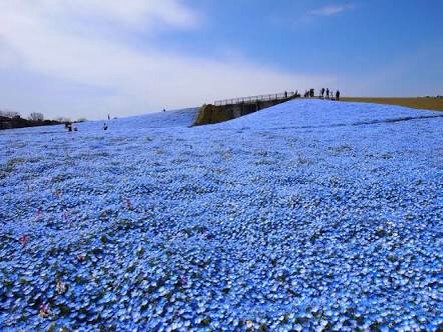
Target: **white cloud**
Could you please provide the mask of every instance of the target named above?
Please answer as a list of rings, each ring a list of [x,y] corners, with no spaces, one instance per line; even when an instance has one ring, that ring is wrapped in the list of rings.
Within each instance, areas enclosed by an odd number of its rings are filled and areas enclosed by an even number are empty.
[[[62,18],[64,24],[81,17],[90,17],[90,18],[111,20],[116,23],[121,24],[135,25],[143,22],[157,20],[164,23],[180,27],[191,27],[195,25],[199,18],[196,12],[183,5],[180,0],[129,0],[125,1],[115,0],[41,0],[37,1],[25,0],[14,0],[0,4],[1,11],[10,11],[30,13],[41,18],[52,19]]]
[[[132,29],[143,25],[154,34],[158,22],[173,28],[194,28],[199,25],[200,15],[177,0],[128,0],[124,2],[113,0],[42,0],[38,2],[27,0],[17,0],[0,3],[0,50],[4,49],[9,56],[0,57],[0,65],[11,67],[12,57],[15,68],[47,76],[64,83],[83,84],[111,91],[110,95],[99,97],[94,96],[94,110],[87,110],[87,96],[82,102],[71,106],[72,117],[85,116],[89,118],[98,118],[110,111],[119,115],[140,113],[155,109],[198,105],[216,99],[241,95],[267,93],[293,88],[333,84],[335,78],[298,75],[269,68],[243,60],[215,60],[202,57],[193,57],[158,50],[148,39],[142,50],[94,31],[86,35],[82,27],[84,17],[96,19],[107,18]],[[51,116],[60,115],[55,114],[63,102],[63,98],[55,98],[40,96],[38,108]],[[83,105],[81,111],[74,108]],[[2,82],[0,77],[0,90]]]
[[[333,16],[349,10],[353,9],[353,6],[348,4],[344,4],[346,5],[327,5],[317,9],[311,11],[309,15],[318,16]]]

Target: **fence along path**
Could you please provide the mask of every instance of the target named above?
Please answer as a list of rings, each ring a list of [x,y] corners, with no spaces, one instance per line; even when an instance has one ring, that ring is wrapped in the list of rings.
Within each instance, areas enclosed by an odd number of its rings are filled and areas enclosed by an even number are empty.
[[[280,93],[263,95],[244,97],[220,100],[215,101],[214,104],[216,106],[230,105],[244,103],[252,103],[261,101],[265,101],[282,100],[291,98],[295,96],[297,94],[294,92],[282,92],[284,93]]]

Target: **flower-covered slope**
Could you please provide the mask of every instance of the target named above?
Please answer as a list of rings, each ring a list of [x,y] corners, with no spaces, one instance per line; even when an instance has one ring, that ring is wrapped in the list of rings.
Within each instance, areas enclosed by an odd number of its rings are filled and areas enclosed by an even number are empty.
[[[352,330],[369,328],[434,330],[443,323],[443,119],[440,113],[389,106],[306,100],[296,100],[231,121],[214,125],[190,128],[196,110],[163,113],[110,121],[108,131],[103,131],[101,122],[82,123],[77,132],[66,132],[61,126],[4,131],[0,134],[0,330],[41,329],[64,326],[71,329],[214,330],[279,329],[283,330],[322,329]]]

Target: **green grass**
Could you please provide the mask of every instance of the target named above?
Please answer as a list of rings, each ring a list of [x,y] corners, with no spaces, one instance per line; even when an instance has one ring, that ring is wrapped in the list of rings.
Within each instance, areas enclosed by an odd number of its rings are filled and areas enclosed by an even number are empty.
[[[344,101],[361,102],[379,103],[404,106],[413,108],[422,109],[426,109],[439,111],[443,111],[443,98],[425,97],[402,98],[390,97],[382,98],[384,97],[348,97],[340,99]]]

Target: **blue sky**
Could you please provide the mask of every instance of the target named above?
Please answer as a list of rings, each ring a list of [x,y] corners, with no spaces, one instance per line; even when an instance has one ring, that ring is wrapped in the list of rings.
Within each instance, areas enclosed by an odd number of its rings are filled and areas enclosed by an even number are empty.
[[[329,1],[285,0],[266,1],[250,0],[225,1],[207,0],[128,0],[124,2],[116,0],[5,0],[0,3],[0,107],[18,111],[24,114],[38,110],[50,117],[64,116],[96,119],[105,117],[108,112],[117,116],[137,114],[158,110],[199,105],[216,99],[289,90],[327,87],[341,89],[343,95],[362,96],[394,96],[443,95],[443,1],[384,0]]]

